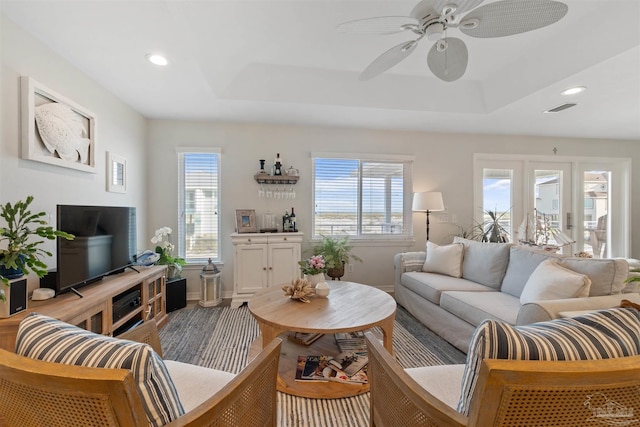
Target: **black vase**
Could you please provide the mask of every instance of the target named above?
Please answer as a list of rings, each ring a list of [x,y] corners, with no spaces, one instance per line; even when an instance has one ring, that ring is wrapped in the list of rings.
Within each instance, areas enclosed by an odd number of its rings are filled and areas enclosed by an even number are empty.
[[[344,263],[340,264],[342,265],[333,268],[329,268],[327,271],[327,275],[332,278],[332,280],[338,279],[339,281],[342,276],[344,276]]]

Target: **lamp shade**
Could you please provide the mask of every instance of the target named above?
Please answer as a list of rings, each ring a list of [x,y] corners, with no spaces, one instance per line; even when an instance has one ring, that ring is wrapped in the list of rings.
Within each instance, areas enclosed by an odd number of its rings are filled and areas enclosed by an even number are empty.
[[[439,211],[444,211],[444,205],[442,196],[442,192],[418,192],[414,193],[413,200],[412,211],[416,212]]]

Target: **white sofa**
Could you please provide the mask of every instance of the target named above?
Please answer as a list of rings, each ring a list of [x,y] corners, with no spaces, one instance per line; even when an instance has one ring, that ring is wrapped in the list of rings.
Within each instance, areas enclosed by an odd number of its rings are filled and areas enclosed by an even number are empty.
[[[394,258],[395,274],[395,300],[427,327],[461,350],[467,352],[470,339],[476,327],[485,319],[501,320],[513,325],[522,325],[559,318],[563,312],[587,311],[619,306],[622,298],[640,304],[640,296],[637,291],[637,284],[626,285],[624,281],[629,275],[629,264],[623,259],[594,259],[563,256],[519,245],[477,242],[456,237],[453,244],[439,247],[428,242],[432,250],[427,258],[427,252],[409,252],[396,254]],[[575,287],[573,271],[579,282],[585,275],[584,286]],[[544,260],[553,260],[553,266],[541,265]],[[556,291],[561,295],[568,294],[563,297],[553,296]],[[566,270],[570,270],[568,280],[564,275]],[[524,297],[523,291],[529,281]]]

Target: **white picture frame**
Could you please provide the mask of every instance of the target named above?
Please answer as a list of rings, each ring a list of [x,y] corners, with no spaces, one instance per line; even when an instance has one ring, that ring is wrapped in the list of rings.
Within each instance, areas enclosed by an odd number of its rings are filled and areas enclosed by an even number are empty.
[[[96,173],[95,165],[96,137],[95,139],[96,118],[95,114],[71,100],[50,89],[28,76],[21,76],[20,80],[21,92],[21,158],[92,173]],[[71,117],[75,127],[68,126],[64,127],[62,132],[44,132],[50,136],[46,138],[47,144],[43,139],[36,123],[36,109],[46,104],[59,104],[67,117]],[[51,126],[65,126],[68,122],[57,120]],[[78,136],[70,141],[67,135]],[[51,135],[58,137],[59,139],[51,138]],[[64,152],[64,159],[60,152]],[[77,131],[78,135],[73,134]]]
[[[126,193],[127,170],[127,162],[124,157],[111,152],[107,152],[107,192]]]

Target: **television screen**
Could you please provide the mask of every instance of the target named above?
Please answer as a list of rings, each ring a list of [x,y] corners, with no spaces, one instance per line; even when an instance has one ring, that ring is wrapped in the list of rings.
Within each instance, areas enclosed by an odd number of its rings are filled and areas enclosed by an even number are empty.
[[[60,293],[89,284],[102,278],[107,275],[122,272],[128,266],[134,264],[137,247],[136,236],[136,211],[134,207],[92,206],[57,205],[57,229],[76,235],[74,240],[57,239],[57,268],[56,293]]]

